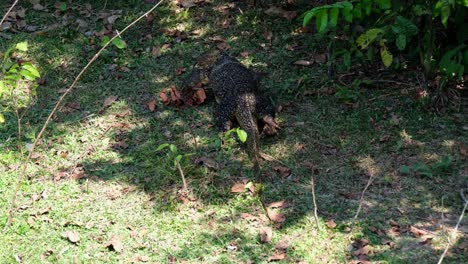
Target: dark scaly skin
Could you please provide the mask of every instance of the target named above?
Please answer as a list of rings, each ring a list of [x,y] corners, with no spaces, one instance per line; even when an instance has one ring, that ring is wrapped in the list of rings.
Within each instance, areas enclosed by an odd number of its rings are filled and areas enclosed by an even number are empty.
[[[231,127],[232,121],[237,121],[242,129],[247,133],[247,151],[252,160],[253,164],[254,176],[260,180],[259,156],[259,130],[257,122],[267,117],[274,119],[275,113],[273,106],[268,98],[259,94],[259,79],[257,74],[253,71],[248,69],[235,59],[227,55],[222,54],[215,63],[212,68],[209,77],[209,83],[218,104],[216,110],[217,128],[222,131],[228,131]]]

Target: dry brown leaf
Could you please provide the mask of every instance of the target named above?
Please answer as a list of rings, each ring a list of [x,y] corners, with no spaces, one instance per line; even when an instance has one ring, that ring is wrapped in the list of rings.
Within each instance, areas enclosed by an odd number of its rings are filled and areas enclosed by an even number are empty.
[[[283,177],[287,177],[291,175],[291,169],[287,168],[289,167],[280,166],[276,166],[272,168]]]
[[[369,254],[371,250],[371,246],[370,245],[366,245],[353,252],[354,255],[357,256],[363,255],[367,255]]]
[[[258,217],[248,213],[241,213],[241,215],[240,215],[242,219],[244,219],[248,221],[257,221],[258,219]]]
[[[115,96],[110,96],[106,98],[103,104],[103,107],[108,107],[114,103],[117,99],[119,97]]]
[[[272,230],[270,227],[263,227],[260,232],[260,241],[263,243],[267,243],[271,242],[272,236],[273,235]]]
[[[161,92],[159,95],[162,103],[165,105],[169,105],[170,103],[170,99],[168,97],[165,92]]]
[[[283,209],[288,207],[289,205],[289,203],[287,201],[283,200],[275,202],[269,204],[268,207],[269,208],[279,208]]]
[[[80,241],[80,237],[79,233],[75,231],[70,230],[65,232],[62,235],[63,237],[68,239],[70,242],[75,243],[79,242]]]
[[[195,161],[196,164],[202,165],[206,167],[214,170],[218,170],[220,167],[220,165],[215,161],[211,158],[207,157],[199,157],[201,158],[197,158]]]
[[[109,250],[113,250],[119,253],[122,252],[123,248],[123,243],[122,243],[120,238],[116,235],[113,235],[106,246]]]
[[[285,215],[269,208],[267,208],[267,213],[270,220],[276,223],[283,223],[286,219]]]
[[[326,222],[326,225],[330,228],[332,229],[336,227],[338,225],[333,221],[335,220],[331,219],[330,220]]]
[[[147,262],[149,261],[149,257],[147,256],[142,255],[138,255],[134,257],[129,261],[132,263],[143,262]]]
[[[314,61],[318,63],[323,64],[327,62],[327,55],[328,54],[324,53],[319,54],[317,53],[313,55]]]
[[[239,182],[235,183],[231,188],[231,193],[241,193],[245,191],[245,188],[246,184]]]
[[[286,253],[284,252],[280,253],[278,253],[273,255],[269,257],[268,258],[268,262],[277,261],[282,260],[286,258]]]
[[[228,43],[226,42],[221,42],[216,45],[217,49],[221,50],[222,51],[226,51],[230,49],[230,47]]]
[[[156,108],[156,99],[154,99],[146,103],[147,107],[149,108],[150,112],[154,112]]]
[[[460,154],[465,157],[468,157],[468,146],[464,145],[466,144],[460,143]]]
[[[152,49],[152,56],[153,58],[157,58],[161,56],[162,55],[161,51],[161,47],[159,46],[154,46]]]
[[[197,105],[201,104],[205,101],[206,97],[206,94],[204,89],[198,89],[195,91],[194,98],[195,96],[194,100],[195,98],[194,102]]]
[[[112,15],[108,17],[107,18],[107,22],[111,25],[113,25],[117,19],[121,17],[121,15]]]
[[[297,65],[305,66],[309,66],[313,64],[313,61],[303,60],[297,60],[299,61],[295,61],[294,64]]]
[[[427,231],[417,228],[413,226],[411,226],[409,231],[415,236],[417,237],[421,236],[429,234],[428,233]]]

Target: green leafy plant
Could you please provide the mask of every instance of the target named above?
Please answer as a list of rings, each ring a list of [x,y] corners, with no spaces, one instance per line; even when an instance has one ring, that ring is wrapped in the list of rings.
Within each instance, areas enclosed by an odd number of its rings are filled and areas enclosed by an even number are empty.
[[[113,45],[119,49],[123,49],[126,48],[127,45],[125,41],[119,37],[116,37],[112,42]],[[103,46],[107,44],[110,40],[111,39],[107,36],[103,36],[101,40],[101,46]]]
[[[23,109],[28,107],[33,101],[36,95],[36,89],[38,85],[35,78],[40,78],[40,74],[35,65],[30,61],[24,58],[24,56],[28,50],[28,42],[20,42],[6,51],[3,55],[0,77],[0,123],[5,123],[5,118],[4,113],[13,112],[17,113]]]
[[[231,134],[231,133],[235,132],[237,135],[239,139],[242,143],[245,143],[247,139],[247,135],[248,136],[246,132],[240,128],[234,128],[225,132],[224,135],[225,140],[228,140]]]
[[[439,75],[440,81],[435,82],[439,88],[444,88],[445,84],[453,80],[461,80],[461,76],[466,73],[468,62],[468,52],[465,44],[468,39],[467,28],[468,24],[465,20],[468,4],[467,0],[440,0],[434,1],[416,0],[410,4],[403,1],[379,0],[351,0],[315,7],[303,14],[303,25],[306,26],[315,18],[316,27],[318,32],[323,34],[330,31],[330,42],[334,41],[337,26],[341,26],[349,35],[345,39],[348,47],[338,49],[332,57],[342,56],[344,64],[348,69],[351,65],[351,57],[372,61],[376,58],[373,54],[380,53],[380,59],[385,67],[401,67],[400,59],[396,60],[395,52],[412,62],[418,63],[423,67],[425,80],[435,79]],[[457,37],[451,37],[451,43],[447,43],[448,35]],[[409,45],[409,43],[417,43],[417,45]],[[426,88],[429,82],[424,83]],[[367,57],[362,53],[366,51]],[[356,27],[361,28],[355,31]]]
[[[179,172],[181,176],[183,184],[183,190],[187,190],[187,184],[185,178],[184,173],[180,164],[181,160],[185,157],[189,157],[189,156],[193,155],[193,153],[185,154],[179,154],[178,149],[174,144],[164,143],[157,147],[156,151],[161,151],[164,149],[168,148],[169,150],[168,155],[168,159],[172,161],[174,166],[174,168],[178,169]]]

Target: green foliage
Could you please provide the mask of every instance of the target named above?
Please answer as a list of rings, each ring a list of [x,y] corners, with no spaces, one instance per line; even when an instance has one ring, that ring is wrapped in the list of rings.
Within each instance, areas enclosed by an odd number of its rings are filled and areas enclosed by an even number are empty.
[[[114,39],[111,44],[112,44],[119,49],[123,49],[126,48],[127,45],[126,42],[119,37],[118,37]],[[107,36],[103,36],[101,40],[101,46],[103,46],[107,44],[110,40],[111,39]]]
[[[429,2],[421,0],[417,0],[410,4],[401,1],[381,0],[374,1],[366,0],[351,0],[315,7],[303,14],[303,25],[306,26],[315,19],[317,31],[330,38],[330,42],[335,41],[334,35],[338,26],[342,26],[345,32],[349,32],[350,36],[345,38],[346,46],[351,46],[344,51],[339,50],[338,54],[342,56],[344,64],[348,69],[351,65],[352,56],[362,60],[366,59],[371,61],[377,58],[375,52],[380,51],[380,59],[385,67],[400,67],[401,63],[395,63],[394,57],[395,53],[415,62],[419,62],[423,67],[426,78],[433,78],[437,75],[442,76],[442,81],[437,83],[441,86],[451,80],[460,79],[466,72],[468,61],[468,53],[466,49],[468,30],[466,29],[468,25],[465,21],[468,4],[468,0],[441,0]],[[455,31],[457,39],[455,43],[447,43],[446,39],[436,39],[440,36],[454,36]],[[356,24],[365,30],[356,31],[352,29]],[[363,55],[363,50],[367,50],[367,57]],[[448,31],[441,34],[437,31]],[[409,43],[416,43],[416,45],[409,45]],[[333,57],[338,57],[335,53]]]
[[[31,104],[36,94],[37,83],[34,81],[41,76],[39,72],[32,62],[25,60],[21,60],[22,56],[28,51],[28,42],[20,42],[8,49],[3,56],[2,65],[0,75],[0,124],[5,122],[4,112],[13,112],[25,108]]]
[[[176,166],[181,163],[182,158],[191,156],[194,153],[184,154],[180,154],[179,155],[177,147],[174,144],[164,143],[157,147],[156,151],[160,151],[166,148],[169,148],[168,156],[168,160],[171,160],[173,163],[174,167],[178,167]]]
[[[238,137],[241,142],[245,143],[247,139],[247,135],[248,136],[246,132],[240,128],[234,128],[229,130],[224,133],[224,138],[227,140],[232,132],[236,132],[236,133]]]
[[[438,175],[451,170],[452,166],[452,158],[449,156],[445,156],[439,161],[431,165],[428,165],[420,163],[416,163],[410,166],[408,166],[404,165],[400,166],[400,172],[404,174],[415,174],[428,177],[433,177],[434,175]]]

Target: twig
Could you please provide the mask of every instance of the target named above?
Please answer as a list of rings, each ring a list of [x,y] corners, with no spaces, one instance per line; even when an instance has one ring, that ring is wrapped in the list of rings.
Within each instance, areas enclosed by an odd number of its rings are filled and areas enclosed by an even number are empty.
[[[362,205],[364,198],[365,193],[370,185],[371,185],[374,179],[376,178],[374,173],[371,172],[370,175],[370,177],[363,191],[362,191],[360,199],[358,208],[354,217],[354,222],[356,221],[362,208]]]
[[[0,22],[0,26],[2,25],[4,21],[7,17],[11,11],[19,1],[20,0],[16,0],[8,10]]]
[[[315,185],[313,177],[313,174],[311,177],[311,184],[312,196],[314,207],[314,216],[316,223],[318,231],[319,229],[320,231],[319,221],[317,211],[318,209],[316,201],[315,192]]]
[[[460,193],[462,198],[464,201],[464,206],[460,215],[457,223],[451,234],[450,234],[448,238],[448,242],[437,264],[441,264],[442,263],[444,258],[448,251],[450,246],[452,243],[451,238],[453,238],[455,237],[458,230],[460,224],[464,216],[464,214],[468,206],[468,198],[467,200],[464,194],[464,190],[462,189]]]
[[[53,109],[50,113],[37,137],[33,144],[25,161],[23,165],[23,168],[17,180],[16,186],[13,195],[8,213],[7,221],[4,227],[4,233],[7,229],[12,220],[14,207],[16,203],[17,196],[20,186],[24,179],[27,168],[31,158],[36,146],[41,139],[43,135],[53,116],[63,101],[66,95],[72,91],[78,81],[91,64],[93,63],[114,39],[121,36],[121,34],[145,17],[157,8],[164,0],[161,0],[156,4],[148,11],[135,20],[127,26],[120,32],[117,31],[115,36],[112,37],[93,57],[88,63],[80,72],[74,80],[70,86],[63,94],[55,105]]]
[[[187,190],[187,185],[185,177],[182,169],[179,162],[177,160],[177,167],[181,176],[183,185],[183,190],[185,193],[188,189]]]

